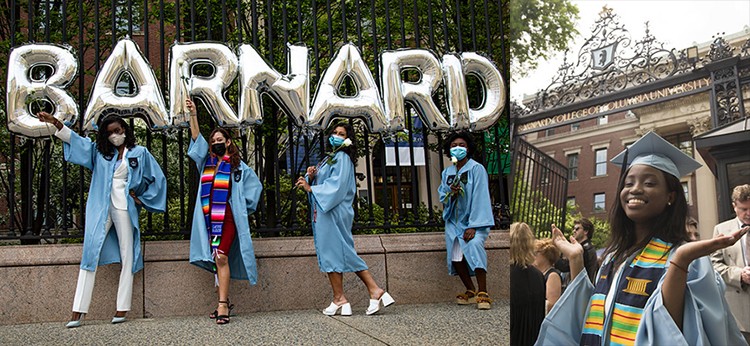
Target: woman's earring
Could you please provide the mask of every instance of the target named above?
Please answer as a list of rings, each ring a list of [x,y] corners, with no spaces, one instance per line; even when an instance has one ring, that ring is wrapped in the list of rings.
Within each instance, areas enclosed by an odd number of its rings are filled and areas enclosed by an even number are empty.
[[[670,202],[667,203],[669,207],[670,206],[673,204]]]

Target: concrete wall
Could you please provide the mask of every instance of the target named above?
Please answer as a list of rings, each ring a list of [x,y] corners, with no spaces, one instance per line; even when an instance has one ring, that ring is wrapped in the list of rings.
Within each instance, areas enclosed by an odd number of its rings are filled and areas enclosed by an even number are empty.
[[[0,246],[0,324],[12,324],[51,321],[66,321],[69,317],[78,274],[82,246],[78,244],[65,245]],[[258,263],[259,278],[257,286],[251,286],[245,281],[231,281],[230,299],[236,306],[234,312],[239,314],[260,311],[308,309],[323,309],[331,302],[332,294],[326,274],[319,272],[312,237],[253,239]],[[388,291],[401,304],[452,302],[456,293],[464,292],[460,280],[447,274],[444,238],[442,233],[405,234],[355,236],[355,248],[368,265],[377,283]],[[215,308],[217,301],[212,274],[188,263],[189,241],[143,241],[145,269],[135,275],[131,318],[189,315],[206,315]],[[508,297],[509,275],[509,241],[507,232],[492,232],[486,243],[489,258],[488,289],[492,296]],[[116,309],[116,295],[120,266],[116,264],[99,267],[92,302],[87,319],[110,319]],[[353,272],[344,276],[345,291],[355,313],[365,313],[369,298],[365,287]]]

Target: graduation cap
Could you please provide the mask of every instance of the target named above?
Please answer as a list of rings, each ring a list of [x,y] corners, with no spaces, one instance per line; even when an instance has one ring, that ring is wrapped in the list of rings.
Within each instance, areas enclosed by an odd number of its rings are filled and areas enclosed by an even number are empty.
[[[611,160],[612,163],[621,165],[623,167],[622,174],[626,169],[638,164],[647,165],[658,169],[679,178],[688,174],[698,169],[702,165],[686,154],[653,132],[649,132]]]

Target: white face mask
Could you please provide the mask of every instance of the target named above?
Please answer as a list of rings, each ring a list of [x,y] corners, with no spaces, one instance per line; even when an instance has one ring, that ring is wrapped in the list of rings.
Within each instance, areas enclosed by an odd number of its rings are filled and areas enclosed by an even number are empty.
[[[126,135],[124,134],[111,134],[108,138],[109,141],[116,147],[118,147],[122,145],[125,141]]]

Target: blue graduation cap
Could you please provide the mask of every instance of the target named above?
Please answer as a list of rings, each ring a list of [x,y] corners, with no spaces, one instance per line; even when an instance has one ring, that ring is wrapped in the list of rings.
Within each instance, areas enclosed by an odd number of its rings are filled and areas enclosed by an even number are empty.
[[[654,132],[649,132],[634,143],[628,148],[613,158],[610,162],[629,168],[637,164],[647,165],[661,170],[678,178],[687,175],[701,167],[702,165],[670,143],[665,140]]]

